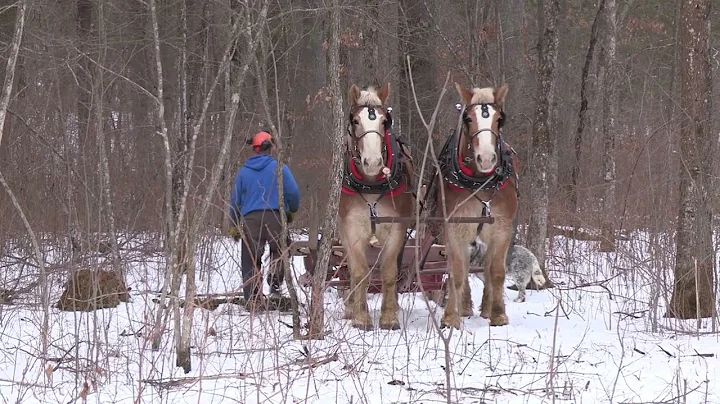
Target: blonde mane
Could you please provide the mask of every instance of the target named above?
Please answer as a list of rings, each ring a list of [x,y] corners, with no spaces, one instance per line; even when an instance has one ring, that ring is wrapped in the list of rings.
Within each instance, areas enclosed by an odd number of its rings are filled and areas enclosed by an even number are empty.
[[[356,102],[357,105],[360,105],[374,107],[381,107],[382,103],[374,87],[370,87],[366,90],[362,90],[359,97]]]
[[[493,88],[474,88],[472,91],[473,95],[471,101],[472,104],[477,104],[484,103],[491,104],[495,102],[494,97],[494,92]]]

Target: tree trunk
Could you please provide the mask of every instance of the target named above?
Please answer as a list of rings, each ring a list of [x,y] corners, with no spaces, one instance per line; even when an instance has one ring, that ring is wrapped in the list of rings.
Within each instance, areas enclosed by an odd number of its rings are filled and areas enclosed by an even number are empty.
[[[284,184],[283,169],[286,164],[287,146],[290,142],[285,134],[291,130],[292,121],[287,118],[288,124],[284,131],[280,114],[282,109],[279,98],[277,74],[278,66],[274,47],[269,46],[265,37],[261,35],[260,40],[261,60],[272,59],[272,70],[274,74],[273,86],[276,94],[275,102],[275,116],[273,116],[273,109],[270,104],[270,98],[268,94],[269,82],[267,69],[263,69],[257,57],[253,57],[257,76],[259,91],[259,97],[265,114],[265,118],[277,144],[277,162],[276,171],[278,190],[278,208],[279,212],[285,212]],[[297,294],[293,281],[295,277],[292,271],[288,250],[287,239],[289,235],[287,216],[281,213],[281,234],[279,242],[280,251],[282,251],[281,266],[285,272],[284,278],[290,297],[292,313],[293,337],[299,340],[301,327]],[[277,270],[271,266],[270,271]],[[288,51],[280,49],[281,53]],[[289,86],[284,89],[289,92]],[[287,32],[282,33],[286,36]]]
[[[107,232],[110,246],[113,269],[124,280],[124,272],[121,267],[112,199],[109,164],[106,149],[106,145],[104,121],[104,95],[105,91],[103,69],[107,52],[104,10],[103,2],[97,2],[97,32],[99,41],[98,46],[98,66],[94,67],[92,91],[94,118],[94,127],[98,152],[98,165],[100,180],[100,193],[102,202],[99,211],[105,210],[104,218],[108,227],[103,226],[103,230]]]
[[[518,133],[526,133],[523,120],[516,118],[526,112],[524,102],[526,98],[525,87],[525,73],[527,66],[523,53],[523,37],[526,26],[525,4],[524,0],[495,0],[496,20],[498,28],[498,67],[500,75],[499,83],[511,82],[514,96],[505,101],[504,106],[505,110],[514,112],[507,117],[504,127]],[[518,212],[513,222],[513,233],[510,245],[515,245],[518,241],[518,229],[520,217]]]
[[[570,199],[570,208],[573,214],[578,214],[580,208],[578,205],[578,182],[582,157],[582,143],[589,100],[587,96],[588,81],[588,77],[593,58],[598,36],[600,22],[604,12],[606,1],[601,0],[592,25],[588,47],[581,75],[580,92],[580,108],[578,114],[578,122],[576,131],[574,137],[574,161],[571,170]]]
[[[331,169],[331,177],[328,204],[322,228],[323,234],[318,250],[318,259],[314,270],[310,309],[309,332],[308,337],[315,339],[324,339],[324,302],[325,280],[334,235],[337,225],[337,218],[342,180],[344,151],[343,120],[343,94],[340,78],[340,17],[339,0],[333,0],[331,9],[329,13],[329,21],[327,33],[327,39],[328,43],[327,72],[331,97],[331,104],[332,126],[329,132],[333,134],[333,151]]]
[[[536,255],[547,281],[547,287],[553,286],[547,274],[545,264],[548,223],[549,188],[548,183],[548,173],[551,168],[552,149],[554,144],[550,116],[550,108],[553,102],[555,82],[557,74],[556,67],[559,39],[556,27],[560,9],[558,0],[542,0],[538,3],[539,33],[539,72],[537,92],[537,101],[532,136],[532,160],[533,164],[529,165],[530,188],[530,199],[528,203],[532,208],[529,220],[527,242],[528,248]],[[531,281],[529,287],[535,288],[539,287]]]
[[[681,104],[685,110],[680,116],[680,155],[681,159],[680,182],[680,203],[678,215],[676,238],[676,259],[674,273],[674,286],[670,303],[665,316],[686,319],[712,317],[715,307],[714,276],[714,253],[712,243],[712,217],[710,196],[713,153],[717,146],[717,139],[711,128],[711,104],[710,23],[711,0],[684,0],[681,5],[680,40],[680,74]]]
[[[417,94],[418,102],[423,116],[431,116],[435,105],[434,100],[439,83],[437,83],[437,70],[436,59],[433,55],[433,40],[440,33],[432,31],[439,31],[433,23],[433,13],[439,8],[436,1],[400,0],[399,13],[406,20],[403,24],[401,39],[400,63],[404,75],[400,88],[400,105],[397,109],[402,120],[403,135],[409,136],[409,142],[412,149],[414,158],[419,159],[423,157],[416,153],[425,149],[425,138],[417,135],[425,133],[425,129],[419,115],[420,111],[415,108],[410,83],[410,79],[406,65],[406,56],[410,54],[410,63]]]
[[[366,84],[381,85],[383,79],[382,72],[380,70],[381,66],[380,61],[380,44],[378,41],[378,31],[377,24],[379,24],[381,16],[379,10],[378,0],[366,0],[366,13],[372,17],[368,22],[367,26],[363,30],[363,58],[365,70],[364,77],[368,80]]]
[[[498,67],[501,75],[499,82],[511,82],[513,97],[509,97],[505,102],[504,108],[515,112],[509,116],[505,126],[515,123],[513,116],[517,115],[522,109],[522,105],[525,98],[525,73],[528,67],[523,54],[523,38],[526,25],[526,19],[525,0],[496,0],[498,19],[500,47],[499,51],[501,62]],[[522,121],[518,118],[516,125],[521,125]]]
[[[604,65],[602,69],[603,80],[602,93],[602,132],[604,148],[603,169],[604,194],[601,199],[600,211],[601,215],[601,234],[600,251],[610,252],[615,250],[615,219],[614,211],[616,186],[615,181],[616,174],[615,169],[615,138],[617,131],[618,104],[617,89],[617,81],[619,77],[617,69],[616,55],[617,33],[617,5],[616,0],[605,0],[605,18]]]

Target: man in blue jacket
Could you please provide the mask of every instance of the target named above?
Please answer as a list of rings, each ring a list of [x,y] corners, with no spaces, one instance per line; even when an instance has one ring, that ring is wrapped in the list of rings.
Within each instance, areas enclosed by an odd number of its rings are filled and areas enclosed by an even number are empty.
[[[274,140],[270,134],[264,131],[256,134],[250,143],[256,153],[247,160],[237,173],[231,197],[230,217],[232,234],[236,241],[240,238],[237,230],[242,222],[245,238],[241,251],[241,259],[244,295],[248,310],[264,310],[267,306],[267,302],[262,292],[262,272],[261,268],[263,251],[266,243],[270,246],[271,260],[273,264],[268,272],[267,281],[274,297],[279,297],[280,286],[284,279],[284,269],[280,263],[279,238],[283,237],[279,207],[277,176],[277,162],[273,155],[275,149]],[[286,217],[291,221],[293,214],[299,209],[300,197],[299,188],[289,168],[284,164],[282,168],[283,186],[283,197]]]

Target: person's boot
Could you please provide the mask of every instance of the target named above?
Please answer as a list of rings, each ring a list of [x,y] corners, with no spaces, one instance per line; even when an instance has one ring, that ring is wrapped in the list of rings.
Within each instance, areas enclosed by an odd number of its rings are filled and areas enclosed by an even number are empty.
[[[266,297],[260,293],[245,302],[245,307],[247,311],[253,314],[257,314],[265,312],[268,310],[268,302]]]
[[[270,298],[279,298],[281,297],[280,286],[279,284],[273,282],[273,283],[270,284]]]

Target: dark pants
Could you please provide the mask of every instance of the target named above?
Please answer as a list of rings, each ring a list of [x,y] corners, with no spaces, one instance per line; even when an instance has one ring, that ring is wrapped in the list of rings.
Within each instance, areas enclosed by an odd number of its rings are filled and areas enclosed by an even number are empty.
[[[267,242],[270,248],[270,267],[268,271],[267,282],[271,289],[279,292],[279,288],[284,279],[284,266],[282,265],[279,241],[282,236],[282,227],[278,211],[267,210],[251,212],[242,217],[245,239],[242,244],[241,257],[244,296],[247,301],[262,294],[262,256]],[[289,237],[286,241],[289,245]]]

